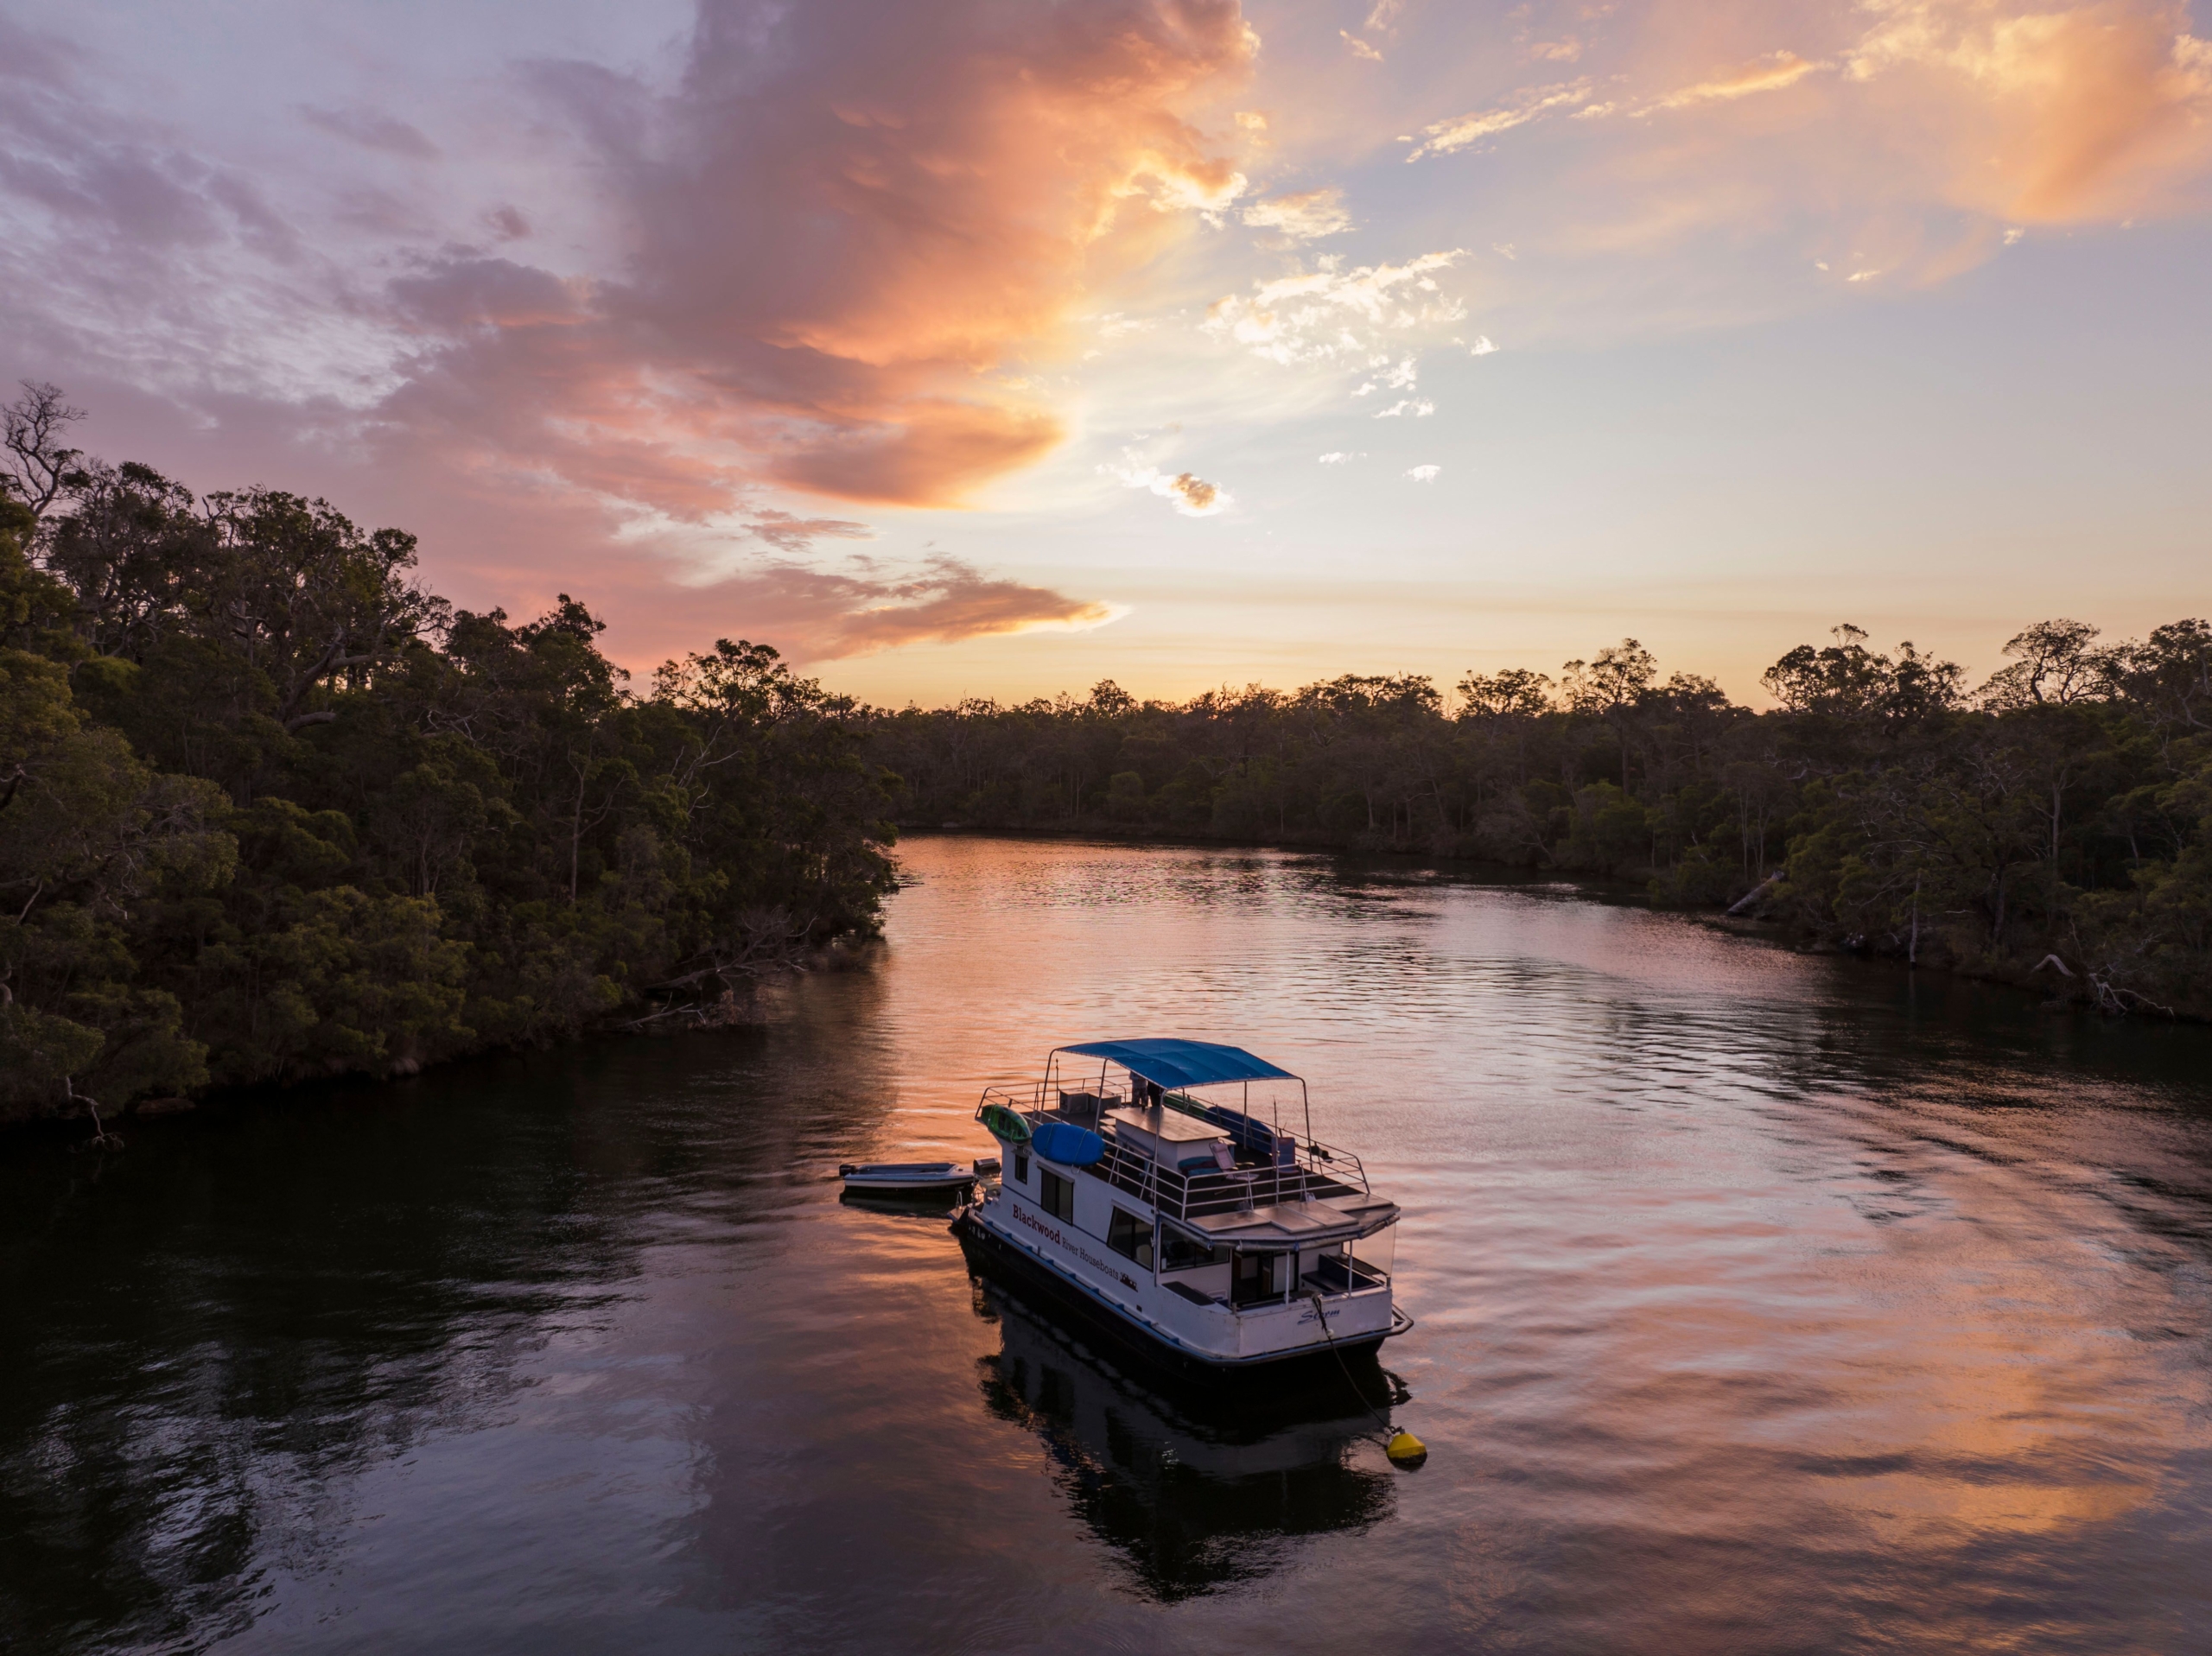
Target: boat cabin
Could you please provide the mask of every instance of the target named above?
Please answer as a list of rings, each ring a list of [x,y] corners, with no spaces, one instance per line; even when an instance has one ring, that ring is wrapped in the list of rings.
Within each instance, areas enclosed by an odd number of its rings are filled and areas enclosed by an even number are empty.
[[[1122,1259],[1121,1284],[1243,1320],[1255,1312],[1289,1312],[1338,1328],[1327,1300],[1380,1299],[1378,1329],[1395,1329],[1388,1295],[1396,1205],[1373,1193],[1357,1156],[1314,1139],[1304,1081],[1240,1048],[1179,1039],[1093,1042],[1056,1049],[1035,1088],[989,1090],[977,1114],[1007,1149],[1001,1193],[978,1210],[982,1222],[1027,1249],[1111,1266],[1088,1247],[1093,1240]],[[1242,1350],[1265,1342],[1256,1323],[1235,1342]],[[1306,1343],[1323,1336],[1310,1325],[1295,1336]]]

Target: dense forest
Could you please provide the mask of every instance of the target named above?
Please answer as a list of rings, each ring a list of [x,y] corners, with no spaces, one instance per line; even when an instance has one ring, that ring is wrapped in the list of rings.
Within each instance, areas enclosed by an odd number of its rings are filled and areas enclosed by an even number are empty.
[[[1414,853],[1641,881],[1657,902],[1752,913],[1839,946],[2022,981],[2105,1010],[2212,1015],[2212,625],[2183,619],[2118,644],[2072,620],[2031,625],[2004,647],[2009,664],[1982,686],[1908,643],[1884,654],[1854,626],[1787,652],[1764,675],[1771,709],[1738,707],[1708,679],[1660,669],[1632,638],[1560,670],[1468,674],[1447,698],[1428,677],[1392,675],[1142,703],[1106,682],[1084,698],[896,711],[861,707],[794,675],[769,646],[731,641],[664,665],[639,688],[599,648],[600,620],[570,597],[531,621],[458,609],[420,585],[410,535],[360,530],[326,504],[262,488],[198,496],[143,466],[94,461],[63,445],[77,412],[41,385],[8,408],[0,503],[0,1122],[350,1070],[389,1075],[476,1050],[727,1018],[747,983],[874,934],[893,878],[893,823],[1087,831]]]
[[[866,756],[852,707],[791,672],[771,648],[733,642],[663,666],[640,690],[599,649],[600,620],[575,599],[529,622],[454,608],[417,582],[413,538],[392,529],[365,533],[325,504],[263,488],[198,496],[143,466],[93,462],[63,445],[73,411],[52,387],[33,386],[7,410],[7,487],[0,492],[0,1120],[122,1107],[135,1100],[353,1070],[390,1075],[477,1049],[555,1040],[594,1026],[710,1020],[752,977],[873,932],[892,878],[887,780]]]
[[[2212,626],[2195,619],[2158,627],[2145,642],[2101,644],[2095,628],[2065,619],[2029,627],[2004,647],[2008,664],[1982,686],[1907,643],[1885,654],[1853,625],[1786,652],[1763,676],[1776,707],[1758,713],[1735,704],[1709,679],[1660,669],[1633,638],[1564,666],[1557,679],[1527,669],[1466,676],[1449,701],[1426,676],[1345,676],[1286,694],[1257,688],[1141,705],[1109,682],[1084,699],[868,713],[872,755],[902,778],[901,820],[910,823],[1100,830],[1402,851],[1637,880],[1664,904],[1732,906],[1840,946],[2024,982],[2110,1011],[2212,1013]]]

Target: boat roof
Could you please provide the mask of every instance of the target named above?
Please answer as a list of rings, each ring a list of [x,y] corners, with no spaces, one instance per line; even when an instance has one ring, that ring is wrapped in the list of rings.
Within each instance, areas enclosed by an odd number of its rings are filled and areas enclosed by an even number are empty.
[[[1108,1059],[1144,1079],[1166,1088],[1178,1088],[1256,1080],[1294,1080],[1298,1077],[1236,1046],[1169,1037],[1097,1041],[1059,1048],[1059,1051]]]
[[[1303,1247],[1371,1235],[1395,1221],[1401,1213],[1396,1204],[1376,1196],[1356,1194],[1346,1197],[1308,1200],[1261,1206],[1252,1209],[1199,1215],[1177,1221],[1180,1228],[1198,1235],[1207,1245],[1237,1244],[1250,1247]]]

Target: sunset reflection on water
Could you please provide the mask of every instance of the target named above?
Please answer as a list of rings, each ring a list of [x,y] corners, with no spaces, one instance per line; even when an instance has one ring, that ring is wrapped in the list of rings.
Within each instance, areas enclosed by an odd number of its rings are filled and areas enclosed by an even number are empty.
[[[95,1186],[67,1158],[9,1169],[7,1259],[12,1394],[0,1406],[2,1634],[73,1628],[54,1648],[425,1649],[1026,1649],[2193,1650],[2211,1615],[2212,1031],[2048,1016],[2012,993],[1790,949],[1553,887],[1305,856],[944,836],[915,840],[880,960],[772,992],[753,1031],[497,1063],[150,1134]],[[1163,1388],[970,1272],[942,1215],[840,1202],[838,1160],[980,1152],[972,1106],[984,1084],[1027,1079],[1057,1042],[1154,1032],[1239,1041],[1310,1077],[1319,1136],[1353,1149],[1404,1209],[1398,1293],[1420,1325],[1382,1353],[1429,1464],[1395,1473],[1350,1394],[1244,1412]],[[105,1293],[65,1293],[62,1258]]]

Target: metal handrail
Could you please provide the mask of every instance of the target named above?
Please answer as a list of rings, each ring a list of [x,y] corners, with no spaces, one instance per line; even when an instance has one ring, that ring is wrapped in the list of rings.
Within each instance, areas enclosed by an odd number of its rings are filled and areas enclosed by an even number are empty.
[[[1206,1190],[1205,1213],[1230,1211],[1243,1204],[1246,1181],[1250,1180],[1252,1204],[1259,1206],[1263,1188],[1270,1202],[1297,1199],[1307,1192],[1316,1196],[1372,1194],[1362,1161],[1354,1152],[1310,1139],[1297,1140],[1297,1162],[1289,1167],[1265,1164],[1229,1173],[1197,1176]],[[1115,1142],[1110,1125],[1102,1120],[1105,1111],[1127,1104],[1119,1094],[1097,1094],[1101,1120],[1095,1125],[1116,1155],[1143,1163],[1155,1172],[1160,1209],[1185,1218],[1181,1198],[1192,1182],[1178,1171],[1165,1167],[1150,1156],[1140,1157]],[[1057,1102],[1047,1103],[1047,1082],[1039,1081],[1026,1090],[996,1085],[985,1089],[979,1107],[996,1102],[1033,1120],[1061,1119]],[[1206,1120],[1189,1100],[1170,1094],[1163,1102],[1182,1113]],[[1131,1195],[1149,1197],[1141,1181],[1137,1185],[1118,1184]],[[1167,1190],[1178,1188],[1178,1200],[1172,1209],[1165,1197]],[[1235,1200],[1224,1203],[1218,1196],[1233,1190]]]

